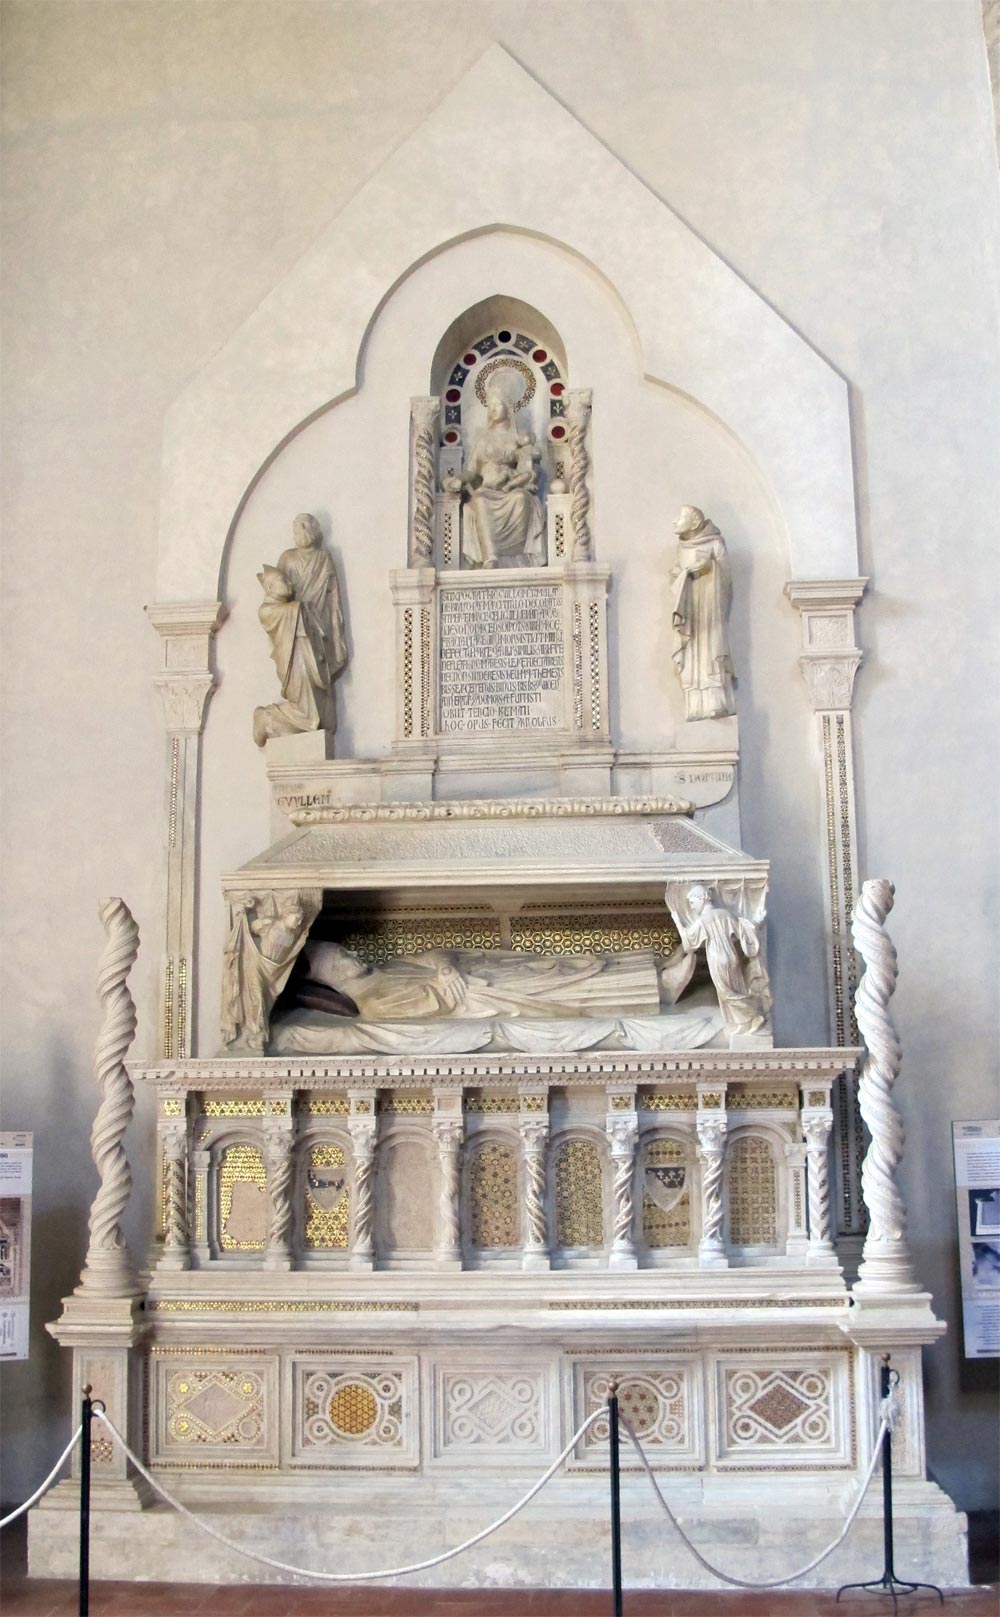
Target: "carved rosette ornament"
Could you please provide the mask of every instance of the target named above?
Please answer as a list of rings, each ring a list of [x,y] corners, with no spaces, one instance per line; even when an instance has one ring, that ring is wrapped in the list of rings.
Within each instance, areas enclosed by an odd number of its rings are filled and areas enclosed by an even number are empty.
[[[829,1142],[833,1124],[832,1116],[804,1117],[803,1130],[806,1139],[807,1189],[809,1220],[809,1250],[811,1254],[832,1252],[830,1187],[829,1182]]]
[[[727,1124],[724,1117],[711,1117],[703,1118],[699,1116],[697,1124],[698,1142],[697,1154],[701,1169],[702,1232],[699,1244],[699,1257],[702,1264],[717,1265],[726,1261],[723,1234],[723,1161]]]
[[[100,1177],[100,1186],[90,1209],[88,1253],[77,1292],[125,1298],[137,1295],[141,1289],[135,1276],[120,1223],[131,1192],[131,1173],[123,1141],[134,1108],[134,1088],[124,1062],[136,1031],[136,1009],[126,981],[138,954],[139,931],[129,908],[119,897],[102,900],[98,911],[108,939],[98,970],[98,994],[103,1007],[103,1020],[95,1050],[94,1066],[102,1097],[91,1135],[91,1152]]]
[[[867,1050],[860,1074],[858,1093],[861,1114],[872,1138],[862,1166],[862,1191],[870,1219],[854,1293],[865,1296],[918,1291],[907,1244],[905,1207],[895,1177],[902,1155],[905,1137],[901,1118],[892,1100],[892,1090],[901,1066],[901,1047],[887,1008],[898,976],[896,951],[883,926],[894,902],[894,885],[885,878],[865,881],[852,920],[852,937],[865,966],[855,999],[856,1020]]]
[[[592,561],[593,547],[589,520],[590,496],[587,480],[589,471],[588,432],[592,403],[592,391],[588,389],[574,389],[569,392],[566,413],[570,459],[569,474],[570,500],[570,518],[573,535],[572,561]]]
[[[459,1210],[461,1152],[464,1139],[464,1124],[460,1118],[436,1119],[432,1128],[438,1145],[439,1168],[439,1208],[436,1253],[439,1260],[450,1263],[461,1261],[461,1240]]]
[[[435,460],[436,439],[440,413],[440,399],[436,397],[413,398],[410,405],[413,426],[412,539],[411,566],[431,566],[433,561]]]

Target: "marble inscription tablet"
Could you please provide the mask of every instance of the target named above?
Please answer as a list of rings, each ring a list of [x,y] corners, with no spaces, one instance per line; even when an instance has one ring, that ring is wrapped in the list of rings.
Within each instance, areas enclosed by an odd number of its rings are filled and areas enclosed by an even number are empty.
[[[442,735],[505,731],[542,731],[559,729],[564,723],[563,684],[564,656],[561,589],[556,585],[506,585],[454,588],[440,592],[439,728]]]

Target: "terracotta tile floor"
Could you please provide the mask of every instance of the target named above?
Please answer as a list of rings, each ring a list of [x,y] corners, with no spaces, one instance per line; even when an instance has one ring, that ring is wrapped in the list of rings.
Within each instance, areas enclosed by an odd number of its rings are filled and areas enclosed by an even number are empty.
[[[100,1582],[91,1584],[90,1617],[187,1617],[187,1613],[217,1617],[612,1617],[610,1591],[452,1590],[346,1588],[339,1590],[241,1584],[223,1586]],[[832,1593],[805,1591],[759,1592],[677,1591],[626,1591],[623,1617],[796,1617],[892,1617],[891,1600],[851,1594],[838,1606]],[[0,1567],[0,1612],[3,1617],[73,1617],[78,1611],[78,1591],[75,1581],[25,1577],[24,1530],[19,1524],[3,1533]],[[946,1594],[945,1617],[999,1617],[1000,1584]],[[900,1598],[899,1617],[924,1617],[940,1609],[934,1596]]]

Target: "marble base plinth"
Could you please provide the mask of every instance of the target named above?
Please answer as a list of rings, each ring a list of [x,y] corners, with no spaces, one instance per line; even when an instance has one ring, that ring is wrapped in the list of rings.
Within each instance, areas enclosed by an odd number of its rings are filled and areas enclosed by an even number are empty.
[[[223,1534],[297,1566],[352,1572],[422,1560],[469,1537],[509,1507],[535,1478],[527,1472],[495,1478],[483,1474],[403,1483],[369,1477],[331,1478],[323,1488],[219,1478],[201,1484],[164,1473],[165,1484]],[[853,1483],[834,1477],[694,1480],[663,1474],[660,1485],[703,1555],[738,1577],[784,1577],[835,1539],[855,1496]],[[479,1546],[427,1572],[383,1581],[404,1586],[606,1588],[610,1564],[607,1477],[558,1477],[524,1512]],[[124,1521],[117,1512],[95,1508],[91,1528],[92,1576],[143,1581],[304,1582],[228,1551],[163,1504]],[[903,1480],[896,1485],[895,1562],[899,1577],[954,1587],[967,1586],[966,1519],[934,1484]],[[622,1479],[624,1581],[629,1588],[706,1588],[723,1586],[698,1565],[663,1515],[643,1475],[627,1472]],[[882,1567],[881,1491],[876,1478],[849,1538],[801,1586],[823,1588],[879,1577]],[[31,1575],[70,1577],[78,1567],[78,1519],[69,1507],[32,1510],[29,1525],[29,1564]]]

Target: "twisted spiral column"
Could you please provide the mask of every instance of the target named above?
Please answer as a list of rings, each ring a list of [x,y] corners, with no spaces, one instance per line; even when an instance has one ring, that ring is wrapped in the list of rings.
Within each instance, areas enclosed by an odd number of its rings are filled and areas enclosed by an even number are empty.
[[[464,1125],[460,1119],[450,1119],[434,1122],[434,1132],[438,1147],[440,1175],[439,1211],[436,1247],[438,1260],[452,1264],[461,1261],[461,1242],[459,1208],[459,1186],[460,1156],[464,1133]]]
[[[809,1223],[809,1249],[811,1253],[830,1253],[833,1249],[831,1234],[831,1205],[829,1175],[829,1141],[833,1125],[832,1117],[819,1117],[806,1120],[802,1125],[807,1144],[806,1156]]]
[[[568,427],[567,435],[570,454],[569,482],[570,494],[570,518],[574,537],[572,561],[592,561],[592,541],[589,520],[590,496],[587,481],[589,458],[586,439],[593,395],[589,389],[571,390],[566,416]]]
[[[610,1142],[613,1174],[613,1228],[610,1261],[611,1268],[636,1267],[635,1247],[633,1237],[634,1213],[633,1185],[636,1147],[638,1138],[637,1124],[631,1116],[627,1119],[617,1118],[608,1124],[607,1133]]]
[[[136,1008],[125,982],[138,954],[139,932],[130,910],[120,898],[102,899],[98,912],[108,940],[98,968],[97,992],[103,1007],[103,1020],[95,1049],[94,1068],[102,1098],[91,1133],[91,1152],[101,1180],[90,1211],[88,1253],[77,1292],[113,1297],[132,1297],[140,1291],[119,1223],[131,1193],[131,1170],[122,1142],[134,1109],[134,1089],[124,1061],[136,1031]]]
[[[549,1258],[545,1201],[545,1155],[549,1129],[547,1120],[530,1120],[520,1124],[524,1173],[525,1219],[524,1257],[530,1267],[547,1267]]]
[[[166,1166],[166,1196],[164,1242],[159,1267],[174,1269],[186,1269],[189,1265],[188,1195],[186,1167],[186,1128],[182,1125],[164,1130],[162,1137]]]
[[[887,1008],[898,976],[896,951],[883,926],[894,902],[894,885],[884,877],[865,881],[852,917],[852,937],[866,967],[855,995],[855,1017],[866,1048],[858,1086],[859,1110],[872,1138],[862,1165],[862,1193],[870,1219],[854,1291],[862,1296],[880,1293],[919,1291],[913,1272],[906,1236],[905,1207],[895,1179],[905,1140],[901,1117],[892,1100],[892,1090],[901,1066],[901,1047]]]
[[[353,1235],[350,1260],[352,1267],[370,1269],[374,1262],[374,1200],[373,1191],[375,1134],[373,1126],[364,1128],[352,1127],[354,1167],[354,1212]]]
[[[698,1121],[698,1159],[701,1166],[701,1192],[702,1232],[699,1244],[699,1259],[703,1264],[718,1265],[726,1262],[723,1234],[723,1198],[722,1194],[724,1145],[727,1129],[726,1121],[720,1117]]]
[[[440,399],[434,397],[411,400],[413,427],[413,486],[412,565],[431,565],[433,561],[434,520],[435,439],[440,407]]]
[[[264,1267],[270,1269],[282,1269],[291,1267],[291,1239],[293,1212],[291,1191],[293,1172],[292,1140],[290,1134],[283,1131],[275,1134],[266,1144],[266,1157],[268,1205],[268,1234]]]

